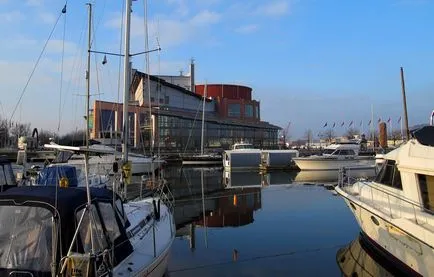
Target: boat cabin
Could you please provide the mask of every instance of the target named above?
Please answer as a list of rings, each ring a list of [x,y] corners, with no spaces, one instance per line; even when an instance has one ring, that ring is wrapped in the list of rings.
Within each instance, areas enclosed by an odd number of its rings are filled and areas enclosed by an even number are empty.
[[[419,203],[427,212],[434,213],[434,126],[426,126],[417,130],[412,133],[413,138],[408,142],[400,147],[384,155],[384,162],[376,178],[375,182],[383,185],[390,190],[408,200],[414,203]]]
[[[322,154],[324,156],[343,156],[352,157],[357,156],[360,150],[360,145],[355,143],[341,143],[337,144],[332,144],[326,147],[325,148]]]
[[[252,145],[254,144],[243,142],[239,142],[241,143],[237,143],[233,144],[232,149],[232,150],[236,150],[251,149],[257,149]]]
[[[91,205],[90,209],[82,216],[86,209],[87,199],[86,190],[79,188],[61,188],[57,186],[23,186],[10,189],[0,194],[0,212],[2,224],[0,226],[0,255],[0,276],[18,276],[13,274],[20,272],[19,276],[55,276],[61,271],[63,263],[62,257],[66,256],[70,247],[75,257],[91,251],[91,231],[92,233],[98,273],[107,272],[107,262],[112,262],[112,266],[116,265],[132,253],[133,249],[126,230],[129,225],[120,197],[111,191],[104,189],[90,189]],[[74,268],[75,276],[95,276],[88,266]],[[75,231],[79,231],[76,241],[72,244]],[[69,271],[72,262],[65,268]],[[82,217],[82,223],[78,225]]]

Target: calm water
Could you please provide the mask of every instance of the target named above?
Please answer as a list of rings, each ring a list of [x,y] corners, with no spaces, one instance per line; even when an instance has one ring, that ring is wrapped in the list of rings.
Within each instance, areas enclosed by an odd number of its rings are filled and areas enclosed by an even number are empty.
[[[169,277],[186,276],[342,276],[340,268],[349,267],[350,259],[342,259],[343,255],[354,256],[347,254],[353,251],[363,251],[360,247],[356,248],[358,241],[359,228],[353,216],[342,199],[325,188],[322,184],[336,183],[337,173],[329,174],[320,173],[304,174],[279,172],[263,175],[256,173],[225,173],[219,168],[170,168],[166,176],[171,183],[176,199],[175,218],[177,225],[177,236],[174,242],[169,267]],[[360,175],[372,175],[374,172],[359,172]],[[338,267],[337,256],[341,261]]]

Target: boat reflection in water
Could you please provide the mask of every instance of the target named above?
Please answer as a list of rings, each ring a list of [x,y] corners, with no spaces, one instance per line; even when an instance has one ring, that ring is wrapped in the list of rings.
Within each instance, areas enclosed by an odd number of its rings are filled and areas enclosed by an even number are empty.
[[[349,244],[343,248],[339,249],[336,255],[336,261],[341,271],[343,276],[353,277],[354,276],[362,277],[367,276],[385,277],[394,276],[409,276],[407,273],[402,271],[389,261],[385,259],[372,249],[368,241],[361,234]]]
[[[298,172],[293,181],[301,183],[305,182],[316,183],[327,183],[336,182],[337,184],[338,179],[339,171],[333,170],[315,170],[303,171],[303,170]],[[346,172],[347,176],[354,178],[362,178],[369,179],[374,177],[376,173],[375,168],[371,168],[367,169],[348,169]]]

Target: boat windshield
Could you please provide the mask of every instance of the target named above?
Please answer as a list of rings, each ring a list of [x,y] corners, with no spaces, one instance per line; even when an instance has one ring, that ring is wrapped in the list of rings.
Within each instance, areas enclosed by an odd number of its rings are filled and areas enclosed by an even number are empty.
[[[236,144],[238,145],[234,145],[234,150],[237,149],[253,149],[253,145],[251,144]]]
[[[329,155],[333,154],[334,151],[335,153],[335,149],[325,149],[323,153],[325,155]]]
[[[52,214],[48,209],[40,207],[22,206],[0,206],[0,217],[3,221],[0,225],[0,268],[19,270],[25,270],[43,272],[50,272],[50,267],[52,256],[52,233],[53,225]]]
[[[15,180],[14,174],[12,168],[10,164],[0,164],[0,185],[16,185]]]

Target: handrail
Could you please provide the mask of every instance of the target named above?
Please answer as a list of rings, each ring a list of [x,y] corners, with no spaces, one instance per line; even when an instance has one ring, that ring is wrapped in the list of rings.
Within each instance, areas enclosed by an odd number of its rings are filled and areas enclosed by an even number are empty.
[[[390,201],[390,197],[392,197],[407,204],[411,206],[413,213],[414,218],[417,224],[419,224],[417,217],[418,217],[416,213],[416,207],[422,212],[432,215],[433,213],[432,211],[427,209],[422,205],[413,201],[414,200],[407,199],[395,194],[388,191],[375,186],[366,181],[358,180],[357,178],[353,178],[349,176],[345,176],[345,167],[339,171],[338,180],[338,186],[344,190],[346,186],[358,184],[359,194],[360,196],[361,186],[369,187],[371,190],[371,201],[374,202],[374,196],[372,193],[373,190],[380,192],[387,196],[389,212],[390,217],[393,218],[392,207]],[[428,222],[426,215],[423,214],[419,216],[425,217],[425,222]],[[403,212],[402,209],[398,211]],[[347,182],[344,182],[346,178]]]

